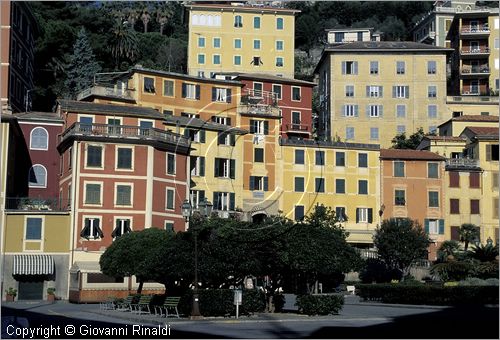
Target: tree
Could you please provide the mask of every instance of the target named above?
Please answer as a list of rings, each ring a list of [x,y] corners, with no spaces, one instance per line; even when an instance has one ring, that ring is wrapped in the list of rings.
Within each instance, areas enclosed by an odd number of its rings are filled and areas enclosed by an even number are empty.
[[[430,239],[418,222],[407,218],[400,218],[396,219],[383,220],[381,227],[377,228],[374,237],[374,244],[378,251],[378,256],[387,264],[389,268],[399,270],[403,273],[403,277],[407,276],[411,265],[418,259],[427,257],[427,248],[430,243]]]
[[[121,58],[126,58],[132,61],[134,60],[138,54],[138,40],[137,35],[133,28],[126,23],[122,23],[121,21],[116,21],[114,26],[111,31],[112,31],[112,39],[110,42],[111,48],[111,52],[115,60],[115,70],[119,67]]]
[[[460,248],[460,246],[458,242],[453,240],[447,240],[443,242],[438,250],[437,255],[438,259],[442,262],[447,262],[445,261],[450,260],[455,259],[456,255]]]
[[[479,244],[479,245],[473,247],[472,251],[470,252],[470,256],[474,259],[475,259],[481,262],[488,262],[495,261],[495,260],[499,254],[499,251],[498,246],[494,246],[493,244],[489,244],[483,245]]]
[[[420,127],[419,129],[408,138],[406,138],[406,134],[404,132],[395,136],[392,140],[392,144],[393,144],[392,148],[395,149],[411,149],[415,150],[422,140],[422,139],[425,135],[423,128]]]
[[[459,232],[460,241],[464,243],[464,251],[467,251],[469,243],[479,240],[480,233],[479,232],[479,227],[473,224],[467,223],[461,225]]]
[[[165,254],[172,254],[168,252],[168,246],[172,239],[173,235],[167,231],[156,228],[149,228],[144,230],[131,232],[117,238],[106,250],[100,258],[101,271],[108,276],[117,277],[123,277],[135,275],[139,284],[137,294],[141,293],[144,281],[161,279],[156,273],[164,263]],[[163,279],[158,282],[165,283],[167,279]]]

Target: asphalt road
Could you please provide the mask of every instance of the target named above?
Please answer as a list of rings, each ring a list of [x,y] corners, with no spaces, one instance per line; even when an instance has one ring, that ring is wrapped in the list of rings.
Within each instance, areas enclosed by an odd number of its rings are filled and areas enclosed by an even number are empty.
[[[280,314],[261,314],[250,317],[243,317],[237,320],[233,318],[213,318],[197,321],[158,318],[151,316],[137,316],[128,312],[100,311],[98,305],[78,305],[61,302],[53,304],[35,303],[12,303],[2,305],[2,338],[18,338],[28,338],[149,338],[312,338],[453,338],[458,339],[499,338],[499,307],[474,307],[446,308],[419,306],[401,306],[359,303],[356,299],[348,297],[340,315],[321,317],[311,317],[288,313]]]

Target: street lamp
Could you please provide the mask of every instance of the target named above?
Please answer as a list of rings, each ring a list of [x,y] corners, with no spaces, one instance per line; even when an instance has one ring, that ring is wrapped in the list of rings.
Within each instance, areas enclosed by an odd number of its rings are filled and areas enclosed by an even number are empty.
[[[198,232],[197,228],[194,228],[195,246],[195,259],[194,286],[192,306],[191,317],[192,320],[202,319],[199,308],[198,283],[198,244],[197,240]],[[209,217],[211,213],[213,205],[206,198],[198,204],[200,214],[204,217]],[[186,199],[181,206],[182,214],[188,224],[192,215],[193,209],[191,203]]]

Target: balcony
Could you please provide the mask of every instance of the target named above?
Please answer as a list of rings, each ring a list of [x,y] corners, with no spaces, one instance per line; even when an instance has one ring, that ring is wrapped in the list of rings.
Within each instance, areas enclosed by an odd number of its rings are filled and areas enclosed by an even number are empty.
[[[463,58],[472,57],[476,58],[479,57],[485,56],[489,56],[490,52],[490,51],[489,47],[472,47],[474,48],[468,47],[463,47],[460,51],[460,53]]]
[[[469,95],[464,97],[458,96],[447,96],[447,100],[446,98],[447,103],[466,102],[470,103],[493,102],[498,103],[499,101],[498,93],[495,94],[492,90],[489,95],[481,96],[475,95],[477,96],[471,96]]]
[[[92,96],[107,97],[129,101],[135,101],[131,90],[125,89],[119,89],[112,87],[96,86],[92,86],[94,87],[89,88],[78,93],[77,98],[78,101],[83,100],[87,98]]]
[[[70,200],[65,199],[65,200],[57,198],[48,198],[26,197],[6,197],[5,209],[6,211],[39,212],[61,212],[70,210],[71,207]]]
[[[128,143],[135,143],[154,142],[162,144],[169,144],[178,147],[190,148],[190,140],[184,136],[167,131],[155,128],[144,128],[136,126],[115,125],[105,124],[95,124],[79,123],[77,122],[70,126],[60,137],[60,145],[58,148],[66,141],[71,139],[71,137],[85,138],[90,140],[99,139],[121,140],[126,139]]]
[[[446,168],[452,168],[457,169],[455,168],[466,169],[475,169],[479,168],[479,161],[475,159],[463,158],[448,158],[446,161]]]
[[[297,134],[297,133],[301,134],[305,134],[309,135],[309,132],[310,126],[303,124],[299,124],[301,123],[297,124],[286,124],[285,128],[285,132],[288,133],[292,133]]]
[[[251,89],[245,89],[241,97],[240,105],[238,107],[238,112],[243,115],[258,117],[259,116],[277,118],[281,117],[279,111],[277,103],[277,97],[275,93],[271,92],[263,91],[259,91]]]
[[[473,96],[481,96],[481,99],[478,101],[482,101],[484,102],[491,101],[486,97],[491,93],[487,92],[481,91],[478,89],[473,89],[475,88],[467,90],[468,89],[463,89],[461,95],[466,97]]]
[[[464,77],[472,77],[476,78],[481,77],[488,77],[490,74],[490,69],[488,65],[476,66],[477,65],[472,66],[468,65],[469,66],[465,65],[461,67],[461,76]]]
[[[489,25],[485,24],[483,25],[473,26],[467,25],[469,26],[462,26],[461,30],[460,31],[460,35],[463,37],[474,37],[474,38],[482,36],[487,36],[490,34],[490,30]]]

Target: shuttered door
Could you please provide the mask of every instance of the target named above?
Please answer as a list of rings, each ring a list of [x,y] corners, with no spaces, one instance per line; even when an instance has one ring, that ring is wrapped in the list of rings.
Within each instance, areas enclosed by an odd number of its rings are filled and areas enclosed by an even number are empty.
[[[42,281],[38,281],[34,282],[19,282],[18,291],[18,299],[21,300],[42,300],[43,298],[43,290],[44,282]]]

